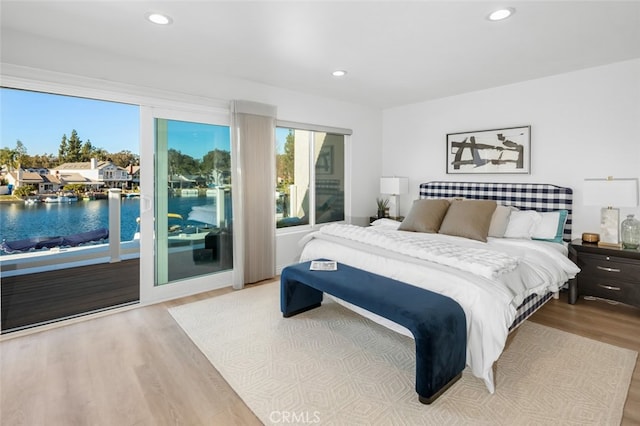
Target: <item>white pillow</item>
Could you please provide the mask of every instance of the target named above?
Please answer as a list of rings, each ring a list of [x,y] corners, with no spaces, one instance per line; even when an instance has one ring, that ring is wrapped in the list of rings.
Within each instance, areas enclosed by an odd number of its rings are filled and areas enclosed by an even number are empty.
[[[509,220],[504,236],[506,238],[511,238],[532,239],[535,227],[541,222],[542,218],[540,213],[532,210],[516,211],[512,211]],[[557,230],[557,218],[555,225]],[[555,229],[554,231],[554,237],[555,235]]]
[[[533,231],[532,238],[541,239],[554,239],[556,236],[558,230],[560,217],[560,211],[556,211],[554,212],[546,212],[540,213],[541,219],[539,223],[537,223]]]

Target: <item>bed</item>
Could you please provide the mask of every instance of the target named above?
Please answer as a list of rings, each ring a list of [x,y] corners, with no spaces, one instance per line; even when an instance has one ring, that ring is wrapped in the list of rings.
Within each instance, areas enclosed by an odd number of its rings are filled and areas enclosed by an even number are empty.
[[[340,224],[328,224],[302,239],[301,262],[321,258],[330,259],[448,296],[460,304],[465,313],[467,322],[467,347],[466,362],[473,375],[484,381],[489,392],[494,393],[493,365],[503,351],[509,333],[558,292],[580,270],[567,258],[567,242],[571,240],[572,210],[572,189],[547,184],[460,182],[432,181],[419,185],[419,199],[414,201],[410,211],[402,222],[381,218],[368,227]],[[353,305],[334,298],[339,303],[393,330],[411,337],[411,332],[405,328]]]

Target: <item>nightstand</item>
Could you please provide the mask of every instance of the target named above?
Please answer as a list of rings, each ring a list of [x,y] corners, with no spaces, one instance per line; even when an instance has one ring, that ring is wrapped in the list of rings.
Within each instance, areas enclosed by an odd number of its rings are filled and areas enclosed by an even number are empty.
[[[577,277],[569,282],[569,303],[574,305],[580,295],[590,296],[612,300],[640,308],[640,251],[619,248],[601,247],[593,243],[587,243],[578,239],[572,241],[569,247],[569,257],[581,270]]]

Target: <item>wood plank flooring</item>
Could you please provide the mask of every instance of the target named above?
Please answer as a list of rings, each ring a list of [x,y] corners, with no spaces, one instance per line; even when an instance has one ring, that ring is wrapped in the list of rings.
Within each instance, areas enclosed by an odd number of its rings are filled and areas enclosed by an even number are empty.
[[[167,312],[169,307],[217,296],[233,290],[222,289],[178,300],[104,316],[14,338],[4,338],[0,345],[0,425],[260,425],[259,421],[190,340]],[[532,317],[532,321],[640,352],[640,310],[622,305],[615,306],[599,301],[580,301],[575,305],[567,305],[565,292],[559,300],[552,300]],[[640,368],[637,363],[625,408],[622,425],[640,425]]]

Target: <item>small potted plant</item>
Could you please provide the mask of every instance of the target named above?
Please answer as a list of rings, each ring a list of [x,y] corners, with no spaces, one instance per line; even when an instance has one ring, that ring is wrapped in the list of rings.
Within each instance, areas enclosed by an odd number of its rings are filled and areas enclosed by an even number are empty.
[[[388,207],[389,199],[379,198],[376,199],[377,205],[377,216],[378,218],[382,218],[386,217],[386,213],[388,209]]]

